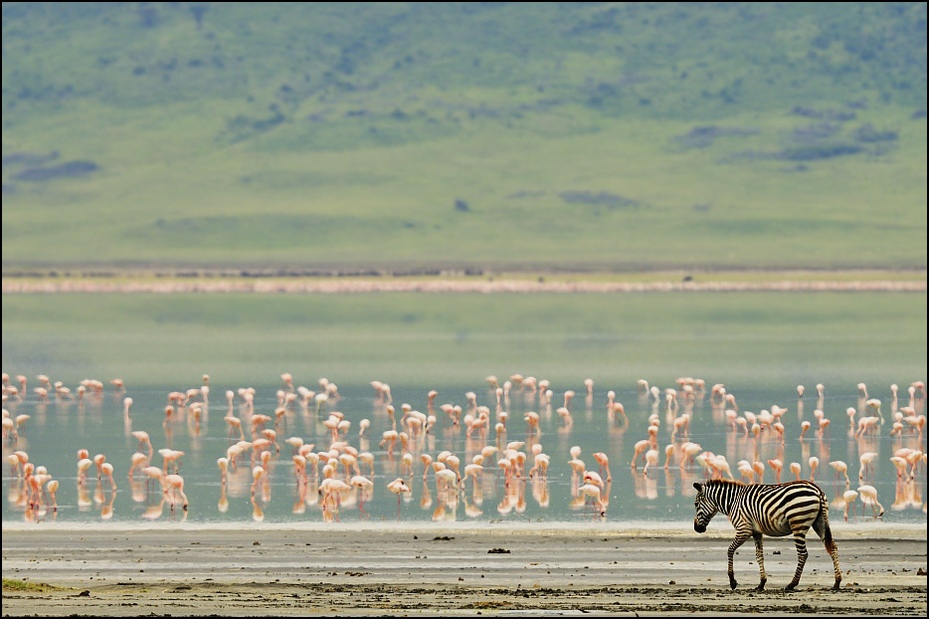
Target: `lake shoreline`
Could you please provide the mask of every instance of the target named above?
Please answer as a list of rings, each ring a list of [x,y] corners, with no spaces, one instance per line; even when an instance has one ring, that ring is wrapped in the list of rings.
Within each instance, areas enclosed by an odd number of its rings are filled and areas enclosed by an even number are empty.
[[[730,281],[716,280],[698,281],[686,278],[676,281],[592,281],[580,279],[574,281],[546,280],[542,278],[535,280],[453,279],[409,280],[389,278],[383,280],[332,278],[321,279],[313,278],[246,278],[193,279],[180,281],[160,281],[156,279],[81,280],[65,279],[14,279],[3,278],[2,294],[168,294],[191,293],[324,294],[379,293],[478,293],[483,294],[516,293],[602,293],[683,292],[902,292],[926,293],[927,280],[869,280],[865,279],[831,280]]]

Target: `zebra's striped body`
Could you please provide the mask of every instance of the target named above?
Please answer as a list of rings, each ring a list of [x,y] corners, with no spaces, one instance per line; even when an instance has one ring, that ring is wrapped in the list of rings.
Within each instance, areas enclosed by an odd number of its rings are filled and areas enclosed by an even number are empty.
[[[693,483],[696,490],[694,528],[697,533],[705,532],[709,521],[719,512],[726,514],[736,531],[736,536],[728,549],[728,574],[731,588],[736,589],[733,565],[734,552],[750,537],[754,539],[760,575],[759,591],[763,590],[767,579],[764,564],[762,539],[764,535],[777,537],[793,535],[798,557],[798,563],[793,579],[785,589],[794,589],[800,580],[807,557],[806,535],[811,527],[822,540],[833,561],[835,573],[834,589],[838,589],[842,578],[838,558],[838,552],[828,521],[829,502],[823,491],[811,481],[800,480],[777,484],[749,484],[728,480],[712,480],[705,483]]]

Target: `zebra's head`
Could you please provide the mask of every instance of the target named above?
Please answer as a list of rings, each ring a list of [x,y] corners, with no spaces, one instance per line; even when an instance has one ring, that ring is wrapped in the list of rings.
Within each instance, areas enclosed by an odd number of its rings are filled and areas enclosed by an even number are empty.
[[[705,492],[705,485],[695,481],[693,485],[697,492],[694,501],[695,512],[694,525],[694,530],[699,533],[704,533],[710,520],[718,513],[719,509],[714,499]]]

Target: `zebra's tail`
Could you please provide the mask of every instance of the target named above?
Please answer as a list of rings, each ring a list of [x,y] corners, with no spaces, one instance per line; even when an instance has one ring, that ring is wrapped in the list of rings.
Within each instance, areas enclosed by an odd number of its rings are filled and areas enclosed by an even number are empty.
[[[836,544],[833,538],[831,528],[828,521],[828,516],[826,511],[821,512],[821,517],[823,521],[823,541],[827,549],[835,548]]]
[[[823,492],[820,502],[820,510],[814,523],[814,528],[821,538],[825,547],[833,562],[835,574],[834,590],[839,590],[842,579],[842,575],[839,563],[838,550],[837,545],[833,537],[828,517],[829,505],[828,499]]]
[[[828,514],[830,506],[828,499],[824,493],[820,493],[820,508],[816,520],[816,529],[827,548],[834,546],[834,542],[829,521]]]

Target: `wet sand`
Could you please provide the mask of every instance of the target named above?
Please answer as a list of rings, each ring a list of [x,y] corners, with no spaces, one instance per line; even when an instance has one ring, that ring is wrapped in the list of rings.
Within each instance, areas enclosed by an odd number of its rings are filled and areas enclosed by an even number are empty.
[[[784,592],[796,566],[796,553],[790,538],[765,539],[767,590],[757,593],[758,573],[751,541],[738,550],[735,565],[738,589],[730,590],[726,573],[726,549],[733,536],[730,524],[716,519],[706,534],[698,536],[689,526],[618,523],[566,524],[447,523],[341,523],[210,525],[182,523],[100,526],[12,523],[2,525],[3,616],[455,616],[615,614],[629,616],[743,616],[762,612],[794,615],[927,616],[926,525],[834,523],[844,578],[840,591],[833,591],[832,561],[813,532],[808,539],[810,556],[797,591]],[[32,587],[8,586],[10,580],[28,583]]]

